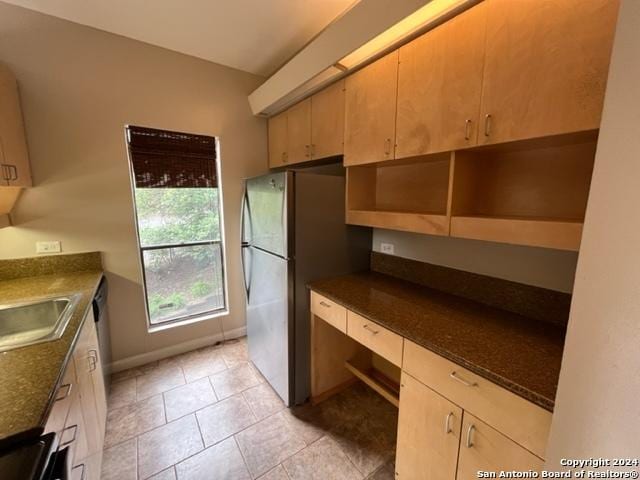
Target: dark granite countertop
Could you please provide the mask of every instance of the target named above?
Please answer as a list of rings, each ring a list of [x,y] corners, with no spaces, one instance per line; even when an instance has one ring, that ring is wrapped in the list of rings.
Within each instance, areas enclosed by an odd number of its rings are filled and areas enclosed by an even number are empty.
[[[357,313],[438,354],[552,412],[559,377],[565,332],[563,327],[532,319],[376,272],[368,272],[341,276],[312,282],[309,288]]]
[[[103,274],[100,270],[70,272],[66,270],[62,273],[0,280],[0,304],[12,303],[43,297],[81,293],[81,298],[61,338],[57,340],[0,352],[0,447],[5,447],[19,441],[41,434],[58,384],[76,340],[77,335],[87,313],[92,305],[92,300]]]

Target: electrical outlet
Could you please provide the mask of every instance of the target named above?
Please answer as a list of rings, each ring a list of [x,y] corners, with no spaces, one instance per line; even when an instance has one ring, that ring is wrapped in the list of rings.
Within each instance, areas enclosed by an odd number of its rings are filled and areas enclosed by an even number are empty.
[[[381,254],[382,253],[392,255],[394,254],[394,244],[381,242],[380,247]]]
[[[50,253],[57,253],[61,252],[61,241],[40,241],[36,243],[36,253],[41,253],[45,254]]]

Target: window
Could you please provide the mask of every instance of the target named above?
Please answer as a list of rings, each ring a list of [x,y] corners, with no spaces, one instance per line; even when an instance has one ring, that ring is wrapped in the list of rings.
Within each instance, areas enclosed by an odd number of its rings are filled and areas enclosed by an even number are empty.
[[[211,137],[129,126],[127,133],[140,253],[148,318],[151,328],[206,318],[226,310],[220,199],[216,138]]]

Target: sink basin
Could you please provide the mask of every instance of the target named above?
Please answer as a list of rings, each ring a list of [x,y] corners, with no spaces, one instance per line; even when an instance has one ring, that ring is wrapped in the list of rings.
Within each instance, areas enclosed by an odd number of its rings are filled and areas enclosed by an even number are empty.
[[[55,340],[61,337],[79,301],[80,294],[76,294],[49,298],[41,298],[27,302],[5,305],[0,305],[0,351],[4,351],[33,344]]]

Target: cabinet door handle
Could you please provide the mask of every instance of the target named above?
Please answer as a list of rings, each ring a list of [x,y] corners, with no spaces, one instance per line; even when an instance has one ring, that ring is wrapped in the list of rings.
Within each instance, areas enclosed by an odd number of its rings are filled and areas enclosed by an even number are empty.
[[[73,385],[73,384],[69,383],[68,384],[64,384],[60,386],[58,390],[58,394],[64,389],[66,389],[64,395],[58,396],[54,399],[54,402],[60,401],[69,397],[71,393]]]
[[[386,156],[390,155],[391,149],[391,140],[392,139],[388,138],[386,140],[385,138],[385,143],[384,152]]]
[[[283,163],[287,163],[288,159],[287,158],[287,152],[282,152],[282,161]]]
[[[466,386],[470,387],[474,387],[478,386],[477,382],[470,382],[457,375],[456,371],[452,371],[454,372],[451,372],[450,377],[461,383]]]
[[[363,327],[365,329],[372,333],[373,335],[377,335],[379,332],[379,330],[375,330],[375,329],[369,326],[369,324],[364,324]]]
[[[331,308],[331,305],[323,301],[320,301],[319,304],[324,307],[329,308]]]
[[[471,119],[467,119],[465,122],[465,126],[464,135],[465,140],[469,140],[470,138],[472,121]]]
[[[66,427],[62,430],[61,434],[61,438],[63,437],[65,432],[73,430],[73,434],[71,439],[67,441],[63,442],[59,445],[59,448],[63,448],[73,443],[76,439],[78,428],[78,426],[79,425],[75,424],[68,427]]]
[[[12,172],[11,176],[10,181],[14,181],[18,179],[18,171],[16,166],[14,165],[9,165],[10,172]]]
[[[80,477],[80,480],[85,480],[85,470],[86,472],[85,464],[83,463],[76,465],[71,469],[72,472],[77,469],[81,468],[82,469]]]
[[[445,420],[445,435],[450,433],[453,431],[450,425],[451,418],[455,415],[454,414],[453,412],[449,412],[446,417]]]
[[[0,166],[2,170],[2,179],[6,181],[10,181],[11,179],[11,175],[9,167],[11,167],[7,164],[0,164]]]
[[[89,368],[89,372],[92,372],[96,370],[98,362],[98,354],[97,350],[91,348],[88,352]]]
[[[486,114],[485,118],[484,133],[485,137],[489,137],[491,133],[491,127],[492,115],[490,114]]]
[[[305,146],[305,157],[309,158],[310,156],[310,145],[308,144],[306,145]]]
[[[474,446],[474,444],[472,440],[472,435],[476,428],[475,425],[471,424],[468,429],[466,439],[466,448],[470,448]]]
[[[310,147],[311,149],[311,157],[314,158],[316,154],[316,145],[312,143]]]

